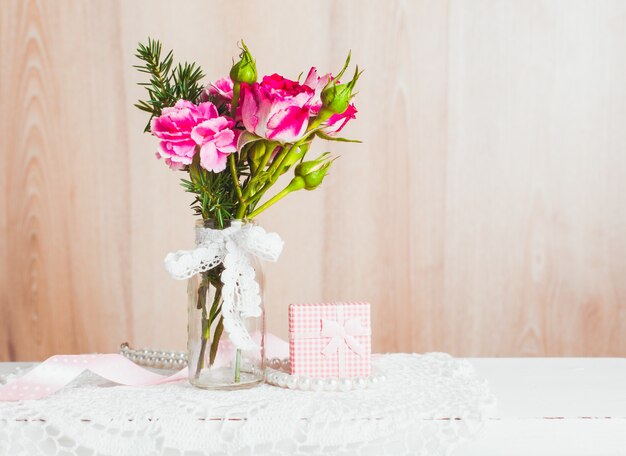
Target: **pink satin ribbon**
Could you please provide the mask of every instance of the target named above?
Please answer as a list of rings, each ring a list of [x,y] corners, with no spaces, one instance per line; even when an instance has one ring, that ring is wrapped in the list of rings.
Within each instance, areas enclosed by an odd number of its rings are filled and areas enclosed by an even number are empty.
[[[10,401],[39,399],[53,394],[70,383],[81,374],[88,370],[110,381],[127,386],[147,386],[179,381],[187,378],[187,367],[170,376],[163,376],[147,370],[137,365],[120,354],[99,354],[97,355],[56,355],[49,358],[30,371],[0,388],[0,401]]]
[[[126,386],[149,386],[180,381],[188,378],[187,367],[169,376],[160,375],[139,366],[123,356],[118,354],[93,354],[89,355],[54,355],[35,367],[24,375],[0,387],[0,401],[13,401],[39,399],[49,396],[60,390],[70,383],[85,371],[90,371],[109,381]],[[284,358],[288,356],[288,346],[287,342],[272,334],[266,334],[266,352],[268,357]]]

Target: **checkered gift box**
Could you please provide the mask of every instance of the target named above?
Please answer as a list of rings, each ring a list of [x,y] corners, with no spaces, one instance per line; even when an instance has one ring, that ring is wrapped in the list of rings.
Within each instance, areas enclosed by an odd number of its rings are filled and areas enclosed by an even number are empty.
[[[371,335],[370,314],[370,304],[361,302],[337,302],[320,304],[292,304],[289,308],[289,326],[291,374],[315,378],[370,376]]]

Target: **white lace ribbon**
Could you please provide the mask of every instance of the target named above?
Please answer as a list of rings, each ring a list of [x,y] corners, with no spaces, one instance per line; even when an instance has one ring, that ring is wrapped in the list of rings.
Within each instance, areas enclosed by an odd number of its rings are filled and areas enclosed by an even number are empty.
[[[164,259],[166,269],[175,279],[184,280],[198,273],[205,272],[223,263],[224,270],[220,276],[223,284],[222,295],[222,311],[224,328],[235,346],[242,350],[255,349],[258,345],[247,331],[244,321],[246,317],[257,317],[261,315],[261,301],[259,286],[255,279],[255,271],[250,262],[250,258],[254,256],[262,260],[275,262],[281,253],[284,243],[277,233],[268,233],[261,227],[251,224],[244,224],[239,221],[232,221],[230,227],[220,230],[205,228],[196,228],[196,248],[192,250],[182,250],[170,253]]]

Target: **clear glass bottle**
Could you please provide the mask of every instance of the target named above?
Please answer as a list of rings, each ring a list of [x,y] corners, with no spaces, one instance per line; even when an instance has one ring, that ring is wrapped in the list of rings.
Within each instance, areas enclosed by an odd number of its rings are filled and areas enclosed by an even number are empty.
[[[256,257],[250,257],[250,263],[255,271],[255,279],[258,284],[261,298],[261,316],[245,318],[246,329],[258,345],[257,349],[241,351],[235,348],[223,327],[221,310],[222,302],[222,289],[221,274],[224,269],[221,264],[208,271],[197,274],[188,280],[188,362],[190,383],[197,387],[211,389],[239,389],[253,386],[263,382],[264,362],[264,334],[265,328],[263,300],[264,281],[261,263]],[[221,229],[229,227],[232,222],[226,219],[221,227],[213,220],[199,220],[196,224],[196,243],[199,243],[199,233],[202,228]]]

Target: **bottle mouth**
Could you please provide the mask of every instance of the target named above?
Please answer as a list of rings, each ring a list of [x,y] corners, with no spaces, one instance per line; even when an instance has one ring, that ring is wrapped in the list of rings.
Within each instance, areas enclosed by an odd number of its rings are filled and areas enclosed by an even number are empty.
[[[255,219],[223,219],[221,222],[215,219],[199,219],[195,221],[195,228],[223,229],[230,227],[233,223],[250,224],[256,225]]]

